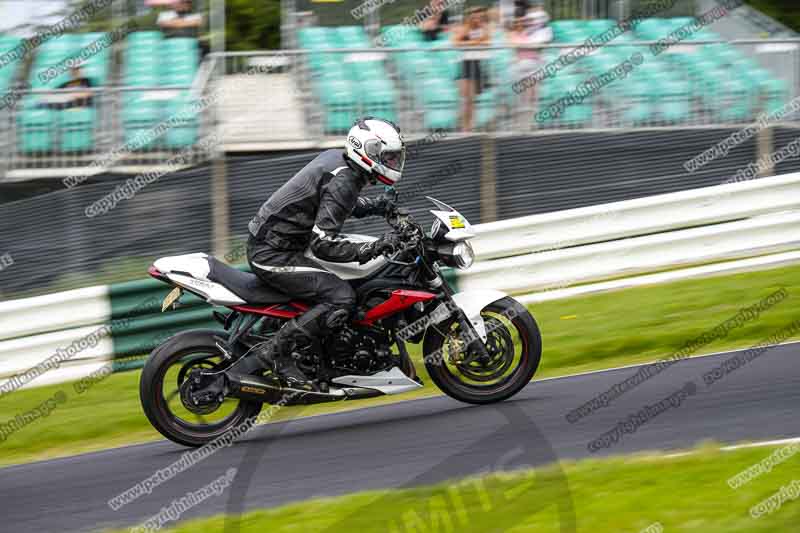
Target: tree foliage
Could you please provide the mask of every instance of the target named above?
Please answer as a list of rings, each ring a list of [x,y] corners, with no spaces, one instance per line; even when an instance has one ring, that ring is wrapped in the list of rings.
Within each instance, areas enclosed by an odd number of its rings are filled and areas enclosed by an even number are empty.
[[[748,4],[785,25],[795,31],[800,31],[800,3],[796,0],[747,0]]]
[[[280,31],[281,25],[279,0],[226,0],[226,49],[240,51],[263,49],[275,49],[280,47]]]

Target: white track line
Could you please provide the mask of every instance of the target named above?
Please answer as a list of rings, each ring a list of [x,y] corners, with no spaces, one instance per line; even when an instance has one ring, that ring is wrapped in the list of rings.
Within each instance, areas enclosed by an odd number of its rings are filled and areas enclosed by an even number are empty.
[[[659,360],[654,361],[639,363],[617,367],[581,372],[567,375],[550,377],[538,379],[534,379],[532,383],[578,377],[582,376],[595,374],[640,367],[652,364],[658,362]],[[733,349],[726,351],[717,352],[687,357],[678,361],[685,361],[710,357],[734,353],[744,351],[751,347],[742,347],[744,348]],[[800,344],[800,340],[796,341],[791,341],[767,346],[771,348],[796,344]]]
[[[776,440],[764,441],[735,445],[724,446],[719,448],[719,450],[727,452],[741,449],[756,448],[760,447],[777,446],[796,443],[800,443],[800,437],[796,437],[790,438]],[[649,456],[645,458],[650,460],[654,459],[658,460],[663,459],[668,459],[688,456],[699,453],[703,450],[695,450],[697,451],[681,452],[661,455],[659,456]]]
[[[716,276],[765,268],[771,269],[800,262],[800,251],[791,251],[751,258],[728,261],[649,274],[641,274],[608,281],[593,282],[587,284],[547,290],[534,291],[529,293],[515,296],[518,301],[524,305],[530,305],[542,302],[590,294],[613,291],[649,285],[655,285],[685,280]]]

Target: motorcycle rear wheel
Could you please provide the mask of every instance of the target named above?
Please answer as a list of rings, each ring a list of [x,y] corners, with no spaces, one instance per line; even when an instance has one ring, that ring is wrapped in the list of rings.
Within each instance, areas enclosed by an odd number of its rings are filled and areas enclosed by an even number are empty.
[[[209,423],[202,414],[193,414],[200,420],[197,424],[180,417],[180,399],[180,381],[187,378],[186,365],[214,364],[212,361],[221,359],[221,353],[214,340],[214,336],[224,336],[224,333],[211,330],[190,330],[175,335],[153,351],[146,362],[140,378],[140,400],[146,416],[155,429],[168,439],[182,445],[192,447],[200,447],[227,433],[238,426],[243,427],[249,419],[256,419],[264,404],[229,398],[220,405],[228,404],[228,408],[220,414],[227,412],[221,419]],[[174,376],[168,376],[169,371],[178,367],[177,378],[178,383],[170,384]],[[165,395],[165,385],[174,392]],[[229,405],[236,401],[236,406]]]

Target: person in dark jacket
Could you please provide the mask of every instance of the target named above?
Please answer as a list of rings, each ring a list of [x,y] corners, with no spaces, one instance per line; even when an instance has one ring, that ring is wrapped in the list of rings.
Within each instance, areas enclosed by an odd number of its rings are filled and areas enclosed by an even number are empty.
[[[348,133],[345,150],[335,149],[324,151],[297,173],[265,202],[249,224],[248,261],[252,270],[263,282],[297,298],[311,302],[315,305],[297,318],[289,321],[281,328],[267,347],[247,357],[237,365],[237,371],[249,374],[269,367],[273,359],[280,376],[290,388],[314,391],[316,387],[297,366],[287,349],[294,336],[323,337],[344,324],[348,319],[356,301],[356,294],[348,283],[304,254],[309,247],[316,258],[332,262],[358,262],[363,264],[395,248],[390,235],[366,244],[348,241],[340,235],[343,224],[350,216],[361,217],[384,214],[391,200],[385,195],[372,199],[358,196],[363,187],[377,181],[392,186],[401,178],[405,159],[405,144],[398,127],[389,121],[367,117],[358,120]]]

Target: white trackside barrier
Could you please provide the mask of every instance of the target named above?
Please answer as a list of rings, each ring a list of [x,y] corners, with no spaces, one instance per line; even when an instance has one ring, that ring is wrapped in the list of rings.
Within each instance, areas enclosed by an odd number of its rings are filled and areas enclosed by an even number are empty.
[[[800,173],[739,183],[734,183],[631,200],[505,220],[474,226],[479,236],[472,241],[478,261],[492,258],[513,256],[535,251],[553,250],[587,244],[742,219],[775,212],[800,208]]]
[[[542,300],[540,291],[557,289],[547,296],[563,297],[651,282],[665,281],[713,273],[797,262],[800,249],[800,173],[706,188],[496,222],[474,226],[479,236],[473,242],[478,260],[471,270],[456,273],[461,290],[494,289],[525,296],[522,300],[529,303]],[[82,377],[108,363],[115,353],[111,336],[93,336],[103,324],[110,324],[111,306],[107,285],[0,303],[0,394],[7,378],[26,371],[75,345],[80,350],[32,381],[33,385]],[[648,274],[624,283],[619,278]],[[677,272],[671,269],[683,266],[689,267]],[[670,273],[652,274],[667,269]]]
[[[111,314],[111,309],[107,285],[102,285],[50,294],[29,298],[0,302],[0,340],[11,339],[24,336],[67,329],[87,325],[107,322]]]
[[[67,379],[73,375],[81,377],[105,364],[112,358],[114,349],[109,330],[101,326],[87,326],[8,340],[0,342],[0,377],[6,378],[28,372],[30,374],[20,382],[10,385],[14,390],[30,383],[37,386]],[[7,392],[8,382],[4,379],[0,379],[0,395]]]
[[[593,281],[703,263],[716,262],[800,249],[800,211],[783,214],[767,215],[739,221],[613,241],[480,262],[468,271],[460,274],[458,281],[462,291],[489,287],[513,293],[527,293],[539,290],[551,289]]]

